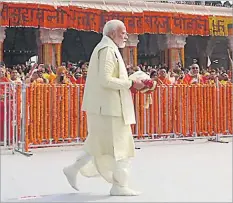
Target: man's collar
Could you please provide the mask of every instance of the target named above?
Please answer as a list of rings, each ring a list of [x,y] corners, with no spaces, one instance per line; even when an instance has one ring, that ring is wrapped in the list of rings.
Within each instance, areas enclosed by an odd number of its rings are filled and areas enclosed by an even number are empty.
[[[111,38],[107,36],[103,36],[102,40],[105,41],[111,46],[115,49],[119,49],[118,48],[117,46]]]

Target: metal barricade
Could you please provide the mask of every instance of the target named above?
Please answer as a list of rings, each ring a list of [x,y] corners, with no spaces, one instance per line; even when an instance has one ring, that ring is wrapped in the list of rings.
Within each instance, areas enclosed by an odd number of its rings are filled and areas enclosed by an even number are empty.
[[[158,86],[152,94],[153,102],[148,109],[144,108],[145,100],[147,95],[139,93],[133,96],[135,105],[137,124],[132,127],[135,136],[141,141],[160,141],[183,140],[207,139],[213,141],[223,142],[220,138],[232,137],[233,133],[233,84],[227,85],[190,85]]]
[[[16,84],[12,83],[0,83],[0,139],[1,147],[10,149],[14,149],[17,143],[18,143],[18,139],[20,135],[19,129],[21,128],[21,113],[20,114],[21,109],[21,103],[17,103],[20,102],[17,98],[21,92],[19,89],[21,87]],[[18,116],[17,113],[18,112],[20,113]]]
[[[81,145],[87,136],[87,127],[86,114],[81,109],[84,89],[84,85],[45,85],[43,84],[19,85],[12,83],[0,83],[0,106],[1,121],[0,125],[1,145],[8,149],[27,155],[31,155],[30,148],[59,146],[70,145]],[[222,137],[232,137],[233,133],[233,84],[223,86],[221,85],[194,85],[158,86],[151,95],[147,95],[140,93],[132,95],[134,101],[137,124],[132,126],[132,130],[136,141],[158,141],[185,140],[206,139],[220,142]],[[148,97],[151,97],[152,103],[147,110],[145,107]]]

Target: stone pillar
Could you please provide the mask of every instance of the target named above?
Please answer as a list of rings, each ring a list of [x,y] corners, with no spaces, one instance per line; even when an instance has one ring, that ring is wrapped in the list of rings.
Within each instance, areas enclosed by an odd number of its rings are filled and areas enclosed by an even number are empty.
[[[229,25],[228,26],[228,35],[229,51],[228,50],[229,58],[229,66],[230,72],[229,76],[231,79],[232,84],[233,82],[233,25],[231,24]]]
[[[233,51],[233,35],[229,35],[228,37],[229,47],[231,53],[231,57],[232,57]]]
[[[64,39],[63,35],[65,31],[64,29],[57,29],[53,30],[47,29],[40,29],[40,38],[42,46],[42,57],[40,57],[42,61],[42,63],[46,64],[50,64],[54,66],[60,66],[62,62],[62,57],[61,59],[62,51],[61,53],[62,49],[61,48],[63,39]]]
[[[5,27],[0,27],[0,62],[3,61],[4,48],[3,44],[6,36],[5,33]]]
[[[230,51],[233,52],[233,25],[228,25],[228,39]]]
[[[137,66],[138,60],[137,62],[138,57],[136,56],[138,56],[137,49],[137,45],[139,41],[138,39],[138,35],[134,34],[129,34],[127,44],[126,42],[126,47],[123,49],[122,54],[123,54],[123,58],[125,62],[126,65],[130,65]]]
[[[201,1],[200,5],[205,6],[205,1]]]
[[[166,35],[162,34],[158,34],[157,37],[157,42],[158,48],[160,52],[160,63],[164,64],[164,63],[168,65],[167,49],[166,45],[167,41]]]
[[[166,38],[165,62],[169,67],[170,69],[174,69],[177,62],[181,62],[182,65],[185,66],[185,62],[184,47],[186,43],[186,39],[187,35],[174,35],[168,34],[167,33]]]

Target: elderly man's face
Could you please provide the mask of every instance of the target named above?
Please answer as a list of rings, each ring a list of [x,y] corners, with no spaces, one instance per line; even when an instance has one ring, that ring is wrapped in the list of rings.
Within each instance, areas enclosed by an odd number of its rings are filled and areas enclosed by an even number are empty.
[[[193,64],[191,67],[191,70],[192,74],[196,75],[199,74],[199,66],[197,64]]]
[[[119,48],[124,48],[126,44],[126,42],[128,38],[126,30],[126,27],[124,26],[120,26],[114,33],[113,31],[112,38],[112,39]]]

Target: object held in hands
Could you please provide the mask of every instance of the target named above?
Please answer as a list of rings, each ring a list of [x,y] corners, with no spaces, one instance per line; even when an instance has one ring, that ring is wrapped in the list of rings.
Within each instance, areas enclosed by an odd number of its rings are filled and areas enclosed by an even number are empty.
[[[143,89],[139,90],[139,91],[143,93],[147,93],[146,94],[150,93],[156,88],[157,82],[150,79],[150,76],[145,73],[142,71],[138,71],[129,76],[129,79],[134,81],[139,80],[140,80],[144,83],[145,87]],[[137,90],[133,87],[131,87],[131,91],[134,93],[136,93],[138,90]]]
[[[142,93],[148,94],[147,95],[146,101],[145,108],[149,108],[149,105],[152,104],[152,99],[151,94],[155,89],[157,85],[157,82],[152,80],[151,80],[150,76],[145,73],[142,71],[138,71],[129,76],[129,79],[134,81],[137,80],[141,80],[145,85],[145,87],[143,89],[139,90]],[[131,89],[132,93],[136,93],[138,90],[137,90],[133,87],[129,88]]]

